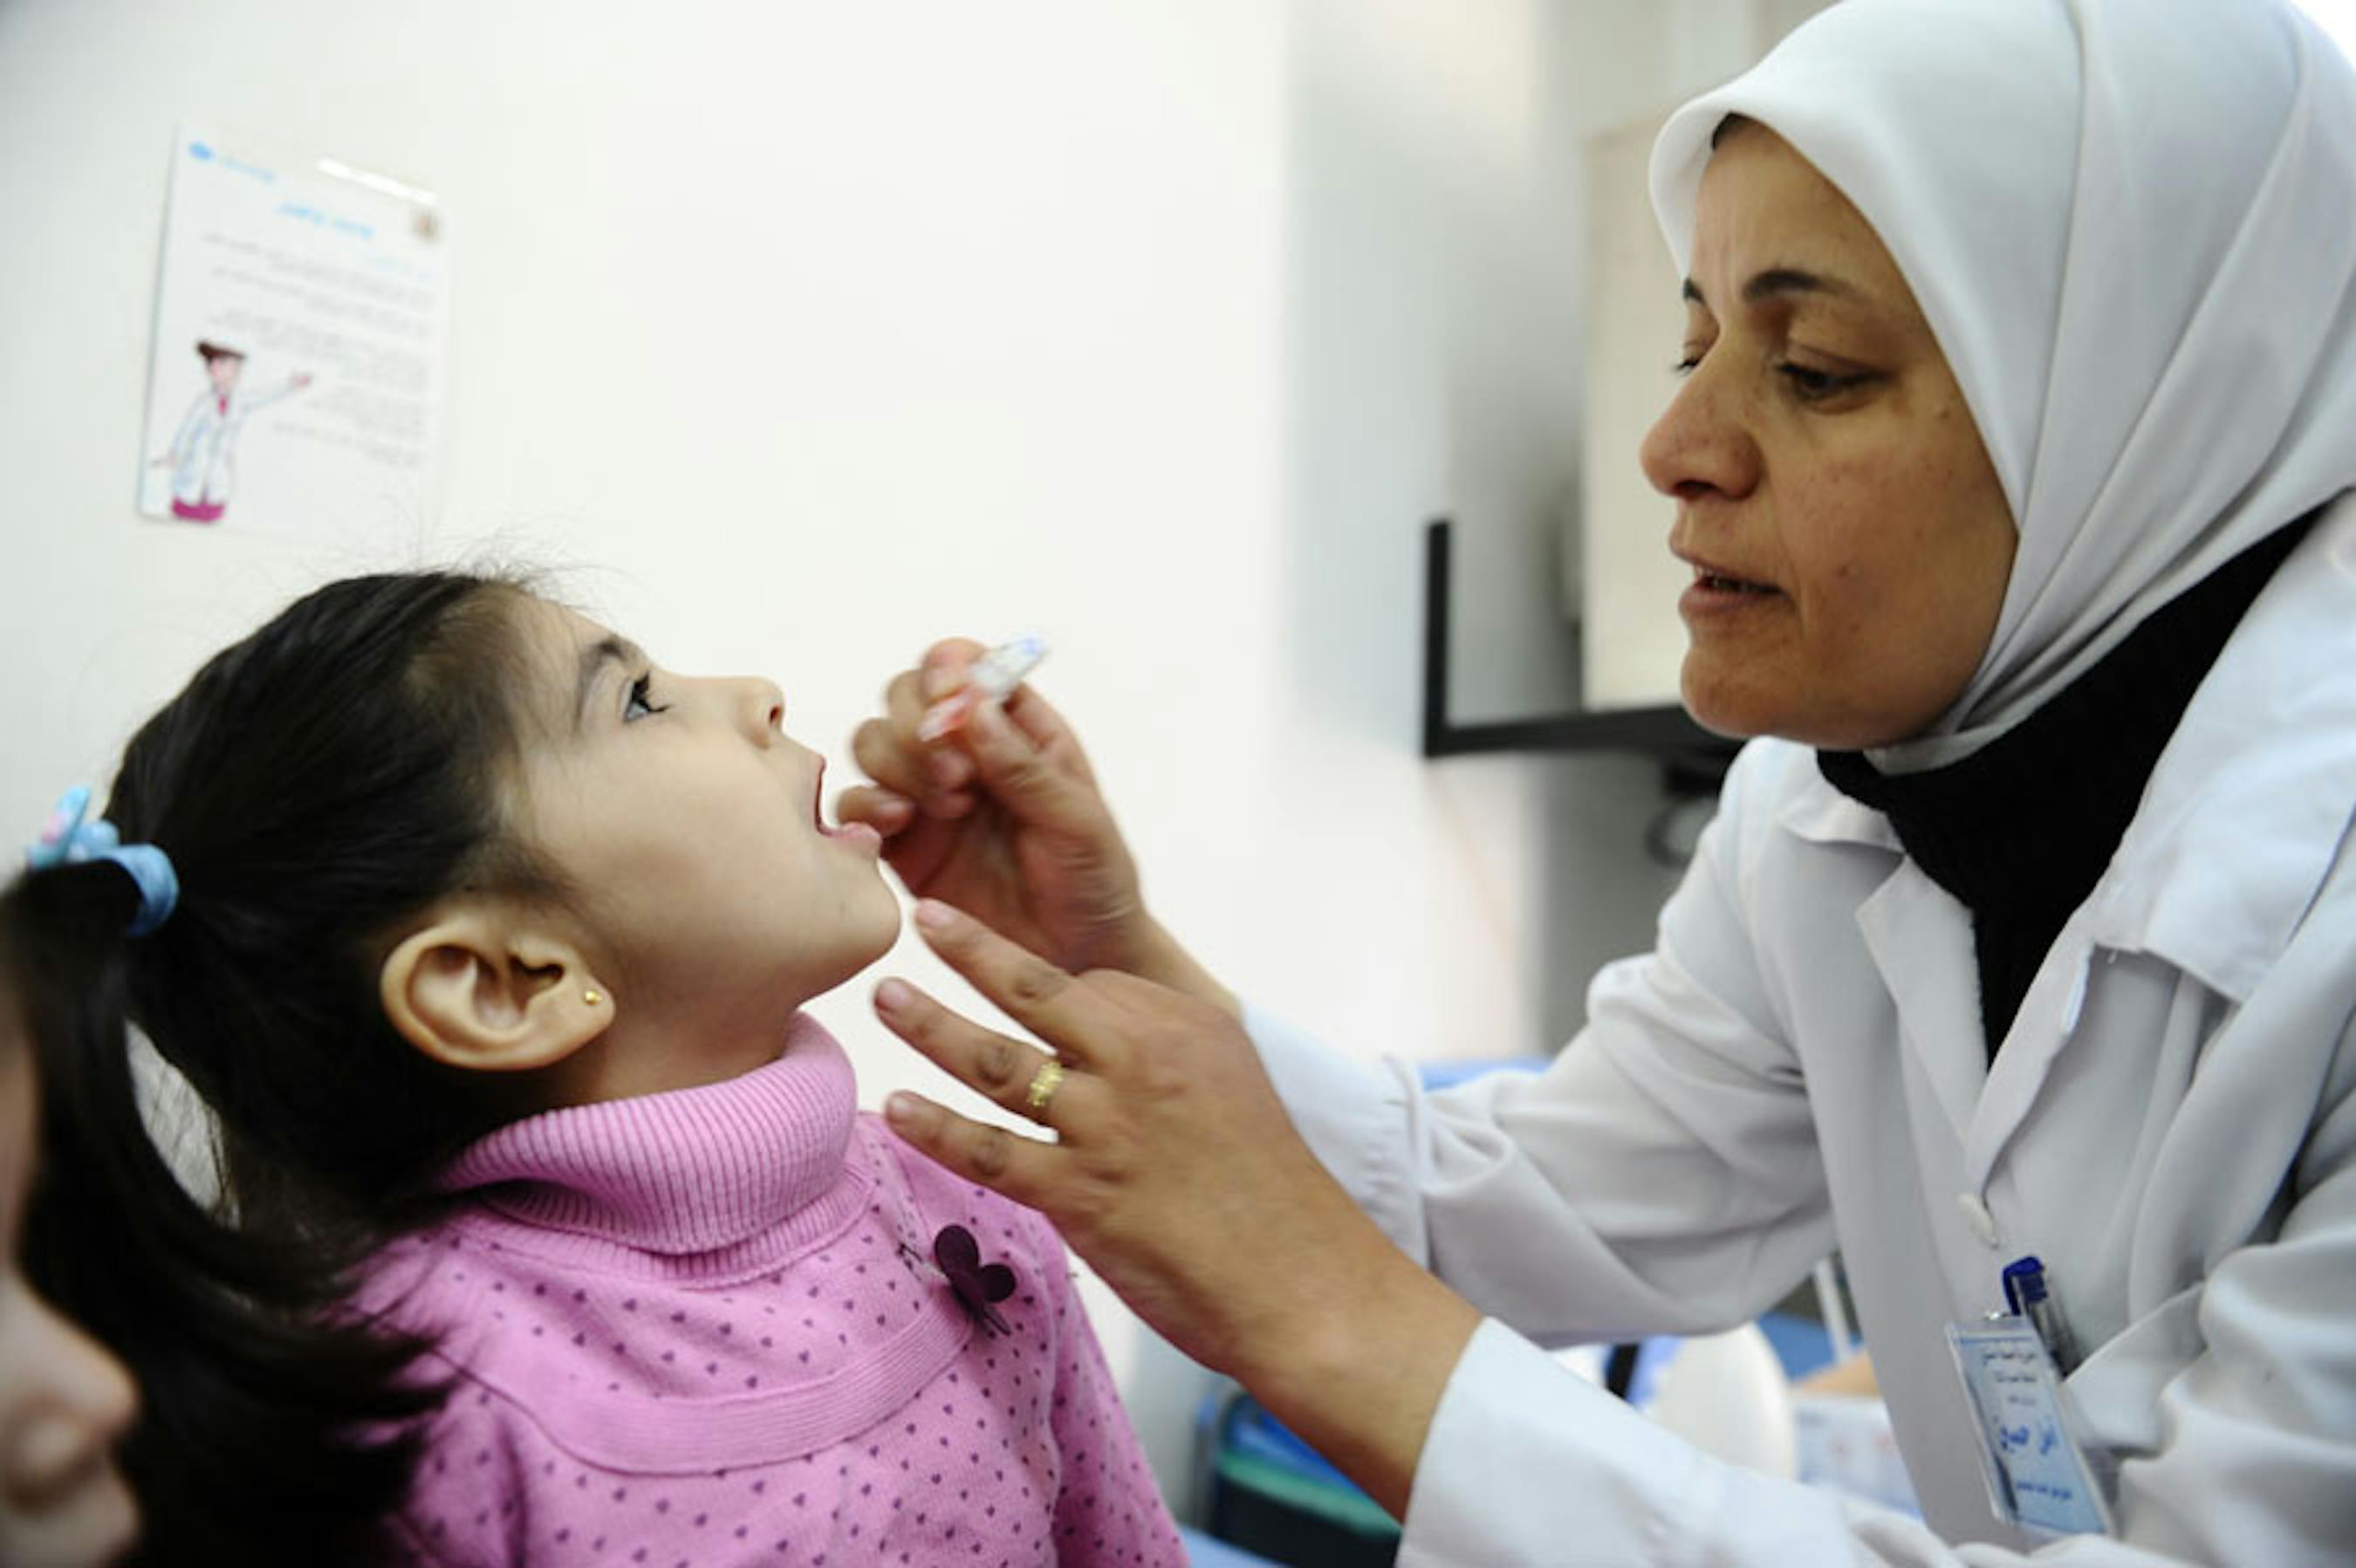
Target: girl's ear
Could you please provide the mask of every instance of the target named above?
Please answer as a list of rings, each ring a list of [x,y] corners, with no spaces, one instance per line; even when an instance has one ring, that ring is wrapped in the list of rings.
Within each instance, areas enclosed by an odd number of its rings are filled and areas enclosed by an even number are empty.
[[[395,1029],[415,1047],[446,1065],[475,1070],[516,1071],[537,1069],[561,1061],[606,1030],[615,1016],[606,991],[573,945],[547,932],[541,922],[519,910],[469,905],[447,911],[396,945],[380,970],[381,1003]]]

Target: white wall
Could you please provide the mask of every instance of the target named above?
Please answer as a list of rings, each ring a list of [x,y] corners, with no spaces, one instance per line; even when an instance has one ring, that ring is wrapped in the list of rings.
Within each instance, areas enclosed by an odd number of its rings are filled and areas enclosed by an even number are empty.
[[[8,482],[0,629],[16,708],[0,777],[0,821],[28,835],[64,783],[103,777],[128,730],[210,650],[324,575],[491,549],[570,567],[573,594],[681,669],[767,671],[788,691],[788,727],[837,757],[886,676],[940,633],[1043,629],[1056,648],[1039,682],[1081,726],[1167,920],[1230,981],[1357,1050],[1489,1056],[1544,1050],[1575,1025],[1593,964],[1643,944],[1667,880],[1636,848],[1655,777],[1640,759],[1509,757],[1427,765],[1415,755],[1422,521],[1452,510],[1465,522],[1465,717],[1536,712],[1569,699],[1550,543],[1577,447],[1579,227],[1565,83],[1648,6],[1523,0],[1034,0],[624,5],[417,0],[394,7],[271,0],[0,0],[0,445]],[[447,484],[412,503],[321,496],[312,541],[139,521],[130,507],[171,128],[181,117],[254,132],[435,188],[444,198],[456,279]],[[1164,1477],[1180,1473],[1199,1378],[1099,1296],[1098,1319]],[[871,1022],[862,985],[818,1007],[852,1048],[869,1104],[894,1085],[940,1083]],[[906,942],[890,967],[954,991]]]

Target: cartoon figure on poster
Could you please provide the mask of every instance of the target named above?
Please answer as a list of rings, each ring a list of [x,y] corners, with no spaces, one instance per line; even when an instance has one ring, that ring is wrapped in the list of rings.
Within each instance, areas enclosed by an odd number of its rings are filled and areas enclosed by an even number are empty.
[[[284,400],[311,384],[309,372],[296,373],[280,386],[260,392],[244,392],[240,385],[246,357],[241,350],[207,339],[195,345],[206,369],[209,385],[197,396],[178,427],[168,451],[152,460],[155,467],[173,469],[171,515],[183,520],[209,522],[220,520],[233,490],[235,446],[246,418],[259,409]]]

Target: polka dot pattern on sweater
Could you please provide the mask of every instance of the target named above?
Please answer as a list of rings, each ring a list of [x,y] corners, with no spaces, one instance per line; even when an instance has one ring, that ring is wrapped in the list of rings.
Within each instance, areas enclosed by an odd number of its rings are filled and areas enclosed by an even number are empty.
[[[1180,1565],[1186,1559],[1072,1289],[1060,1243],[1038,1217],[956,1178],[895,1144],[899,1189],[925,1227],[960,1222],[1018,1276],[1003,1338],[979,1334],[929,1262],[905,1254],[892,1182],[864,1178],[829,1230],[746,1272],[762,1230],[691,1254],[660,1251],[660,1231],[608,1227],[602,1250],[576,1248],[570,1233],[515,1222],[512,1206],[462,1212],[403,1252],[396,1321],[457,1325],[444,1344],[461,1390],[437,1419],[402,1524],[441,1561],[548,1564],[786,1564]],[[784,1454],[774,1433],[804,1431],[800,1414],[922,1344],[941,1352],[912,1365],[872,1421]],[[871,1144],[846,1139],[847,1180]],[[798,1192],[779,1205],[798,1214],[814,1199]]]

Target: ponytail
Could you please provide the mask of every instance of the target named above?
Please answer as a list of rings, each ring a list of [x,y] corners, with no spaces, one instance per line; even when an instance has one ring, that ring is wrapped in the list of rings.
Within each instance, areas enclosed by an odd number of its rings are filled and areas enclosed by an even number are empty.
[[[374,1521],[398,1501],[414,1455],[413,1419],[439,1402],[438,1391],[404,1373],[425,1345],[379,1335],[340,1311],[327,1269],[220,1220],[182,1186],[144,1125],[124,1024],[125,929],[139,900],[122,869],[102,863],[33,872],[0,900],[0,949],[37,1054],[43,1090],[42,1174],[26,1219],[27,1265],[37,1288],[123,1359],[142,1389],[142,1415],[120,1457],[146,1519],[139,1563],[361,1563],[378,1559]]]
[[[501,832],[496,802],[518,733],[507,705],[517,587],[450,573],[331,584],[217,658],[132,741],[107,813],[125,839],[156,844],[178,872],[180,905],[153,935],[127,936],[141,894],[123,867],[102,861],[31,871],[5,897],[0,944],[41,1058],[45,1173],[27,1224],[28,1267],[42,1290],[118,1353],[142,1385],[143,1412],[122,1457],[148,1521],[141,1563],[364,1563],[392,1560],[383,1532],[407,1486],[422,1427],[445,1391],[424,1373],[428,1340],[383,1331],[348,1305],[360,1268],[378,1247],[434,1213],[433,1175],[450,1155],[512,1112],[394,1036],[376,998],[375,972],[400,923],[462,885],[544,895],[552,888]],[[222,1191],[208,1201],[185,1187],[149,1133],[130,1042],[134,1025],[209,1106]]]

